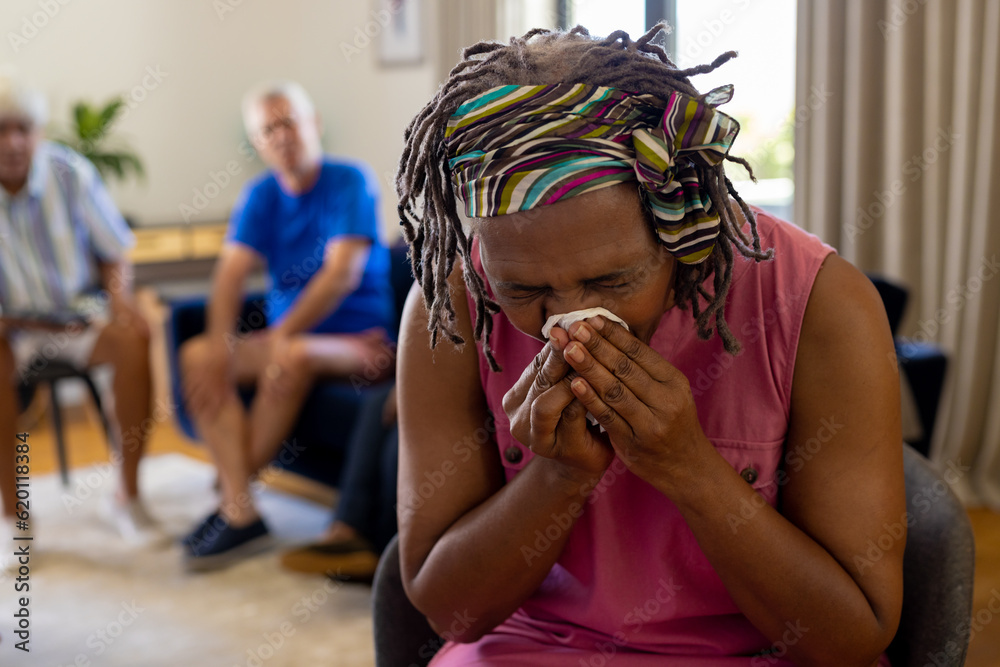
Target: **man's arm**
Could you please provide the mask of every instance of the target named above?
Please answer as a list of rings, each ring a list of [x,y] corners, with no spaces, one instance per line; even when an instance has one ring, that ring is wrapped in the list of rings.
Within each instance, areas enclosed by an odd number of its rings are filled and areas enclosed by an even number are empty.
[[[227,243],[221,251],[214,271],[211,293],[207,309],[207,318],[206,333],[213,342],[225,343],[226,335],[231,333],[235,328],[242,306],[245,285],[247,278],[260,261],[259,255],[250,247],[240,243]]]
[[[99,262],[98,266],[101,286],[108,296],[108,302],[112,321],[127,327],[135,327],[145,334],[149,334],[149,325],[140,314],[134,298],[134,267],[128,259],[123,258],[116,261]]]
[[[232,368],[231,359],[234,349],[227,337],[234,331],[242,305],[245,281],[260,259],[253,249],[241,243],[227,243],[222,249],[213,274],[213,285],[207,308],[206,338],[212,352],[207,355],[208,362],[188,372],[183,380],[185,399],[190,409],[198,411],[210,418],[216,414],[223,404],[225,398],[232,390]]]
[[[336,309],[345,297],[356,289],[361,281],[371,248],[371,241],[367,238],[351,236],[333,239],[327,245],[323,264],[317,273],[310,279],[285,316],[273,329],[273,335],[285,337],[307,331]]]

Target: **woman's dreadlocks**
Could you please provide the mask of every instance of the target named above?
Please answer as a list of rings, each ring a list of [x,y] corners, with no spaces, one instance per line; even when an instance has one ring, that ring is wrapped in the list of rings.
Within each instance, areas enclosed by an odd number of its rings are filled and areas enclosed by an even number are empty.
[[[405,240],[409,243],[413,270],[428,311],[432,348],[441,332],[458,346],[465,342],[456,329],[454,308],[447,281],[459,256],[463,259],[463,277],[476,306],[475,333],[493,370],[499,370],[489,344],[492,316],[500,307],[488,297],[482,277],[473,269],[470,254],[471,240],[463,229],[447,165],[444,134],[447,121],[461,103],[489,89],[503,85],[542,85],[560,83],[579,83],[611,87],[631,92],[652,94],[665,100],[674,91],[697,98],[699,94],[689,81],[691,75],[709,73],[737,55],[732,51],[722,54],[710,64],[678,70],[661,47],[651,42],[666,26],[660,23],[633,42],[625,31],[616,31],[604,39],[594,38],[580,25],[567,32],[533,29],[521,37],[512,37],[509,44],[482,41],[463,50],[462,59],[431,101],[415,117],[404,133],[405,144],[397,175],[398,208]],[[690,305],[700,338],[710,339],[714,327],[729,354],[736,354],[742,348],[725,321],[724,304],[731,282],[735,247],[743,257],[759,261],[771,258],[772,250],[762,251],[753,213],[735,191],[721,164],[714,167],[699,167],[699,179],[721,221],[719,241],[706,261],[695,265],[678,264],[674,301],[683,309]],[[750,225],[750,236],[746,235],[728,204],[731,196]],[[743,165],[754,179],[750,165],[745,160],[727,155],[726,159]],[[707,277],[714,276],[712,294],[704,287]],[[699,296],[708,303],[702,308]]]

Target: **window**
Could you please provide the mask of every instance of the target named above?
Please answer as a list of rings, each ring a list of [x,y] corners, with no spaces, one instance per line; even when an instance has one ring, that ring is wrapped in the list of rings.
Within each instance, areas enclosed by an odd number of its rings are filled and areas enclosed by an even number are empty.
[[[749,161],[759,182],[751,183],[743,167],[730,163],[726,169],[743,199],[790,220],[794,190],[792,178],[793,159],[796,14],[796,0],[639,0],[502,0],[502,22],[507,34],[522,34],[530,28],[583,25],[594,35],[606,35],[623,28],[633,39],[645,32],[647,26],[663,18],[675,28],[663,44],[680,68],[709,63],[726,50],[736,50],[741,55],[710,74],[693,77],[692,82],[702,93],[729,82],[735,84],[735,97],[719,109],[739,120],[741,128],[732,153]]]
[[[765,208],[786,219],[791,218],[793,191],[792,170],[794,125],[796,5],[795,0],[774,0],[764,3],[747,0],[703,0],[699,2],[677,1],[676,6],[676,63],[683,68],[710,62],[724,51],[736,50],[741,55],[712,73],[693,77],[691,82],[703,93],[728,82],[735,85],[734,98],[719,109],[739,120],[742,127],[733,148],[733,154],[749,160],[758,179],[757,185],[750,182],[745,171],[738,165],[726,166],[738,192],[749,202]]]
[[[633,39],[646,32],[646,0],[615,0],[610,2],[606,0],[565,0],[566,26],[570,27],[580,24],[587,28],[593,35],[606,36],[617,30],[625,30]]]

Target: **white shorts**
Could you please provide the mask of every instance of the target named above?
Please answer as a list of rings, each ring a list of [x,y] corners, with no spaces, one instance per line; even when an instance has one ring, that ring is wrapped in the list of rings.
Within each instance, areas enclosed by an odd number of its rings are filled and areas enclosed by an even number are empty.
[[[51,361],[61,361],[69,364],[80,370],[87,368],[97,341],[108,321],[97,317],[88,326],[72,325],[61,331],[49,331],[20,329],[7,332],[20,380],[27,380],[39,372]]]

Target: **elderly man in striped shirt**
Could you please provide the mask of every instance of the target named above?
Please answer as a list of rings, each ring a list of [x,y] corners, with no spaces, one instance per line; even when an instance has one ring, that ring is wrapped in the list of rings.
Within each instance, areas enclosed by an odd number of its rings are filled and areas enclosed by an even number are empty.
[[[163,536],[138,499],[137,474],[150,414],[149,328],[135,307],[130,281],[131,269],[125,253],[135,240],[90,162],[70,149],[44,141],[41,136],[47,110],[44,98],[9,72],[0,72],[0,376],[0,494],[3,511],[0,535],[13,529],[15,514],[15,429],[18,410],[17,383],[55,358],[83,368],[107,364],[114,368],[113,388],[120,454],[114,457],[121,476],[117,495],[104,499],[103,512],[127,540],[138,544],[161,540]]]

